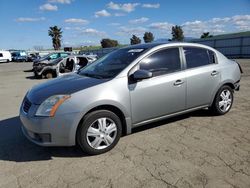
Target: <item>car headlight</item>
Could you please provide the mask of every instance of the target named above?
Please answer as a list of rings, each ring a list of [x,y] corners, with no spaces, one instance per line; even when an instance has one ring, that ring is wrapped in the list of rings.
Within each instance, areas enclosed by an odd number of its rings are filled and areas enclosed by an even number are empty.
[[[34,115],[39,116],[53,117],[55,115],[56,111],[63,102],[69,98],[70,98],[70,95],[54,95],[56,96],[52,96],[47,99],[41,104],[37,110],[36,114]]]

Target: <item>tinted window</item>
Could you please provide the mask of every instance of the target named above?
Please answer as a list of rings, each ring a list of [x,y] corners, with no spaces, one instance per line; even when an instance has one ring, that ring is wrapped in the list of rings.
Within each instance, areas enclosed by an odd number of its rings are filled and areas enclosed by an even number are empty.
[[[61,52],[60,57],[64,57],[63,58],[68,56],[68,54],[66,53],[62,53]]]
[[[4,54],[0,53],[0,57],[3,57],[3,55]]]
[[[156,76],[181,70],[181,65],[179,55],[179,49],[177,48],[169,48],[171,49],[167,49],[159,51],[142,60],[140,63],[140,69],[147,70],[153,73],[153,76]]]
[[[188,47],[183,49],[185,50],[184,51],[186,59],[187,68],[193,68],[201,66],[208,65],[214,63],[215,63],[215,57],[213,52],[209,50],[200,48],[196,48]]]
[[[209,61],[210,64],[216,63],[216,57],[214,52],[209,50],[208,49]]]
[[[56,59],[59,58],[59,54],[54,54],[50,55],[51,60],[52,59]]]

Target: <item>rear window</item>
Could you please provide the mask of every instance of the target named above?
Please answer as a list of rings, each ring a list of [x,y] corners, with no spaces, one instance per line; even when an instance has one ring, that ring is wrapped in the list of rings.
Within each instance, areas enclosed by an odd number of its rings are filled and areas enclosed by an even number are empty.
[[[214,52],[211,51],[206,49],[201,48],[189,47],[185,47],[184,50],[185,55],[186,59],[186,62],[187,68],[193,68],[207,65],[216,63],[215,56]]]

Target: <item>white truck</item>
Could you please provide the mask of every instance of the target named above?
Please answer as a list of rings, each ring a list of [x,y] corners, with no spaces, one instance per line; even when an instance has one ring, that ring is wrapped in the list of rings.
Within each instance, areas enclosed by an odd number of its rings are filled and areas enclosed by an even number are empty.
[[[10,62],[12,59],[11,53],[8,51],[0,51],[0,62]]]

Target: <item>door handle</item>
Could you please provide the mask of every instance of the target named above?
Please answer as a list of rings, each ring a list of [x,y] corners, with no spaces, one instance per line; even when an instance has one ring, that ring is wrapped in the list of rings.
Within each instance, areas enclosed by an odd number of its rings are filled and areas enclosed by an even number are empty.
[[[179,86],[183,84],[185,82],[181,80],[176,80],[174,84],[174,86]]]
[[[214,70],[213,72],[212,70],[211,76],[215,76],[219,74],[219,72]]]

